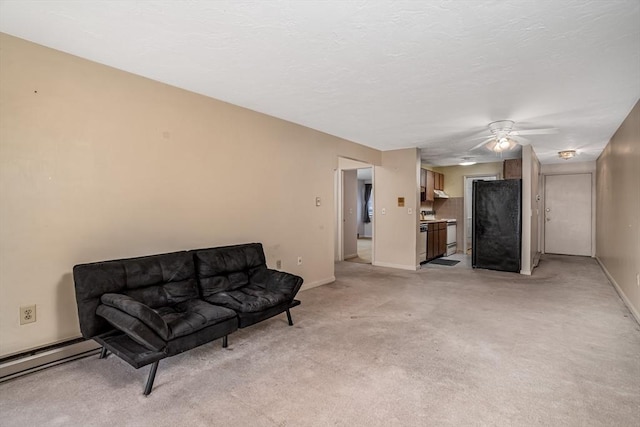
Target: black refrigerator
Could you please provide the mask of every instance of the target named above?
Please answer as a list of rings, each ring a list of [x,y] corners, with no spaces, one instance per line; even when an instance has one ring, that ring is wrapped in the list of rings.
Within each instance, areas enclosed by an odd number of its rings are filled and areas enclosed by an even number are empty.
[[[478,180],[473,182],[472,227],[472,267],[503,271],[520,272],[521,260],[521,194],[522,180],[507,180],[485,181]]]

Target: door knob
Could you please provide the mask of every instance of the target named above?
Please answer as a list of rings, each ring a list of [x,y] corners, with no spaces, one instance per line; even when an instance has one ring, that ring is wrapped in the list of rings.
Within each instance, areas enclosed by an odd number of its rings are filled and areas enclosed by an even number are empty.
[[[545,209],[546,212],[550,212],[550,209],[548,208]]]
[[[550,218],[546,218],[546,220],[548,223],[551,219]]]

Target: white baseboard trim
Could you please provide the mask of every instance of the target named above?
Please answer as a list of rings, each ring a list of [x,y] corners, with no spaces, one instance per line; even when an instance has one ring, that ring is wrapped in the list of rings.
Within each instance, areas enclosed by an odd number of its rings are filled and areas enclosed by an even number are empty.
[[[312,282],[306,283],[305,282],[300,290],[300,292],[317,287],[323,285],[335,282],[335,276],[331,276],[331,277]]]
[[[0,382],[6,381],[21,376],[76,359],[99,353],[101,346],[93,340],[88,340],[63,346],[40,352],[36,351],[23,357],[9,360],[0,364]]]
[[[613,277],[609,272],[601,260],[596,256],[595,258],[608,279],[613,285],[619,295],[627,307],[634,317],[636,321],[640,324],[640,314],[634,307],[626,295]]]
[[[354,254],[349,254],[344,256],[344,258],[345,260],[353,258],[357,258],[358,256],[358,254],[356,253]]]
[[[533,268],[537,267],[539,263],[541,255],[541,252],[536,252],[535,256],[534,254],[533,264]]]
[[[385,267],[399,269],[405,270],[416,271],[417,269],[415,265],[406,265],[390,263],[375,261],[372,265],[380,267]]]
[[[528,275],[528,276],[532,275],[532,271],[530,270],[521,270],[520,273],[522,275]]]

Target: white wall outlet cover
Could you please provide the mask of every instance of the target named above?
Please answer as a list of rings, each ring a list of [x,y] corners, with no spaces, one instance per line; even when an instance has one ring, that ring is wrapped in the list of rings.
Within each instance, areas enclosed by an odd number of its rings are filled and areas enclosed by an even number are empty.
[[[410,216],[413,212],[412,208],[408,208],[408,213]]]
[[[381,209],[381,214],[384,215],[386,215],[386,209],[384,208]]]
[[[320,197],[316,197],[315,200],[315,205],[319,207],[320,205],[321,207],[321,199]]]

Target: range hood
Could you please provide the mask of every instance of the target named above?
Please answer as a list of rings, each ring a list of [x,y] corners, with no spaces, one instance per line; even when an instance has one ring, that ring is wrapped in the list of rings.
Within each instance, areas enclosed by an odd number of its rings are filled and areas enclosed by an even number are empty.
[[[434,190],[434,198],[449,198],[449,195],[443,191],[441,190],[436,190],[438,189]]]

